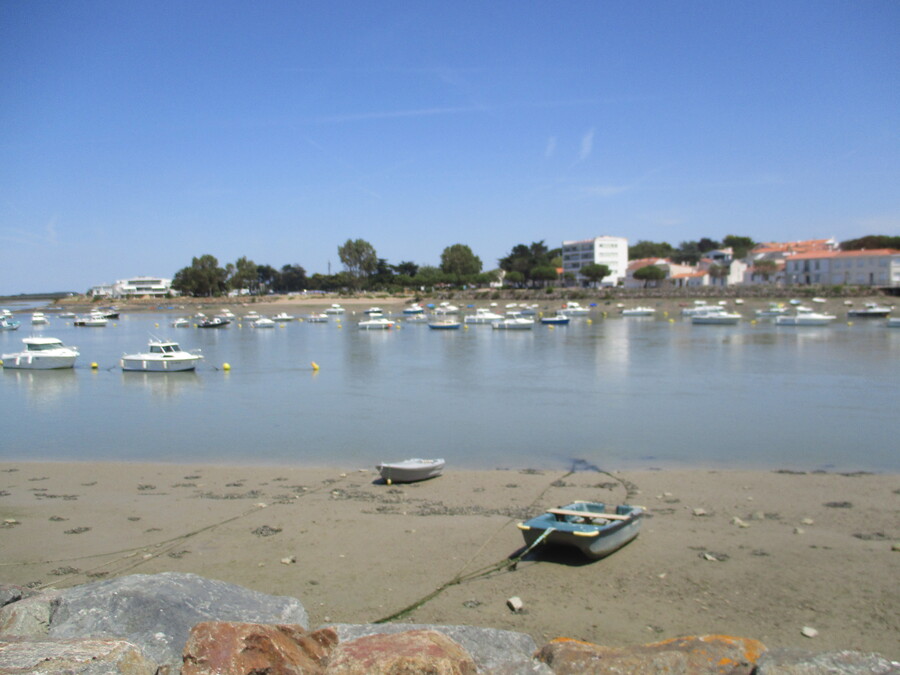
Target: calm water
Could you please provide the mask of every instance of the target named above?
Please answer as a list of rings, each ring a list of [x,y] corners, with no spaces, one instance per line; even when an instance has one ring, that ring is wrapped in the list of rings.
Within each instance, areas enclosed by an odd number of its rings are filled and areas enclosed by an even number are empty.
[[[400,330],[372,332],[357,329],[358,316],[346,316],[340,325],[293,322],[268,331],[233,325],[224,330],[174,329],[165,315],[131,314],[100,328],[75,327],[60,317],[39,331],[32,331],[25,314],[20,331],[0,333],[0,352],[19,351],[22,337],[39,332],[78,346],[82,354],[73,371],[35,372],[8,370],[0,374],[0,406],[3,422],[0,459],[113,460],[337,465],[353,468],[414,456],[445,456],[449,465],[468,468],[559,468],[578,458],[606,469],[685,466],[900,471],[900,332],[877,321],[817,328],[777,327],[769,323],[694,327],[689,321],[639,318],[575,319],[569,326],[512,333],[475,325],[460,331],[433,331],[425,325],[404,324]],[[164,374],[122,373],[116,365],[122,353],[143,351],[151,334],[178,339],[184,349],[201,349],[206,359],[196,373]]]

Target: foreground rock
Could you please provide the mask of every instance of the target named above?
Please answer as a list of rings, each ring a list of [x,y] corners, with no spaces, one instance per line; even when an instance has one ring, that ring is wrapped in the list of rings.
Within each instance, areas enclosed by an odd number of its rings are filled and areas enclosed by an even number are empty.
[[[268,625],[249,623],[219,622],[203,622],[193,627],[183,655],[183,675],[216,675],[260,673],[294,673],[308,675],[315,675],[323,672],[325,664],[338,640],[336,632],[330,628],[308,633],[299,625]]]
[[[155,675],[158,669],[157,664],[147,659],[136,646],[121,640],[99,640],[86,639],[59,641],[22,641],[0,642],[0,672],[4,675],[15,675],[29,673],[77,675],[107,675],[114,673],[125,675]]]
[[[538,651],[537,658],[548,664],[557,675],[610,674],[650,675],[660,673],[671,675],[690,675],[700,673],[712,675],[753,675],[758,659],[766,650],[765,646],[756,640],[726,636],[706,636],[677,638],[656,643],[627,648],[614,648],[568,639],[553,640]]]
[[[187,641],[192,627],[206,620],[308,625],[308,616],[301,603],[293,598],[267,595],[238,586],[189,574],[164,573],[155,575],[135,575],[83,585],[59,592],[58,603],[51,615],[48,636],[61,639],[82,638],[120,638],[138,646],[146,656],[161,664],[181,665],[183,648]],[[12,609],[17,602],[3,609]]]
[[[900,675],[900,663],[890,661],[876,654],[844,651],[817,653],[788,649],[777,649],[769,652],[761,657],[755,675]]]
[[[456,642],[437,630],[414,630],[390,635],[371,635],[338,645],[332,653],[325,674],[330,675],[390,675],[422,673],[431,673],[435,675],[476,675],[478,670],[470,654]]]

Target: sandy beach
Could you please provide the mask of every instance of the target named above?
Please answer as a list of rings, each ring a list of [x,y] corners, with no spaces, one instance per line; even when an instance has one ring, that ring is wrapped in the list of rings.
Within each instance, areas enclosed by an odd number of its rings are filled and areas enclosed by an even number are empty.
[[[189,572],[269,593],[296,597],[306,605],[313,627],[328,622],[368,623],[388,618],[412,606],[402,622],[487,626],[523,632],[542,642],[561,635],[608,645],[640,644],[679,635],[721,633],[759,639],[770,647],[791,646],[814,650],[855,649],[900,659],[900,552],[893,547],[900,539],[900,479],[896,475],[715,471],[456,471],[423,483],[385,485],[370,467],[195,466],[111,463],[0,463],[0,582],[62,588],[114,575]],[[639,538],[612,556],[592,563],[558,549],[527,556],[512,571],[499,564],[522,549],[523,541],[516,522],[578,499],[644,505],[650,510]],[[521,597],[525,610],[514,615],[505,604],[512,595]],[[803,627],[816,628],[818,637],[803,637]],[[450,582],[442,592],[422,604],[417,603]]]

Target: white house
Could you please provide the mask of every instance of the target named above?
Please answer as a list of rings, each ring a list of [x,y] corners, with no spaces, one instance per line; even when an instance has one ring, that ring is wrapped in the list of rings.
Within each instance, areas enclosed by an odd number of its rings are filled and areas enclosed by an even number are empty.
[[[177,295],[178,293],[171,289],[172,280],[158,277],[139,276],[128,279],[118,280],[113,284],[103,284],[89,289],[88,294],[97,297],[105,297],[120,298],[124,297]]]
[[[796,285],[827,284],[844,284],[883,287],[900,287],[900,250],[888,249],[874,249],[870,250],[824,252],[813,252],[795,255],[787,259],[785,265],[786,283]]]
[[[588,282],[580,273],[581,268],[590,264],[606,265],[610,270],[610,274],[601,281],[603,286],[614,286],[626,277],[628,265],[628,242],[627,238],[608,236],[599,236],[591,239],[572,241],[566,241],[562,243],[563,274],[570,273],[574,274],[577,281],[582,284]]]

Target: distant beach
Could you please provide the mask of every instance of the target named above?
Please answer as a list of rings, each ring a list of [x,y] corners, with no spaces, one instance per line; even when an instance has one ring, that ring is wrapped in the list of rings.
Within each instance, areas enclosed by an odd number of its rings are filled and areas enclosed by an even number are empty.
[[[896,660],[900,655],[899,531],[900,475],[695,470],[603,472],[593,471],[450,471],[437,479],[410,485],[380,483],[373,469],[355,466],[314,468],[154,464],[1,462],[0,467],[0,581],[38,587],[64,587],[110,576],[169,571],[190,572],[302,600],[314,625],[330,622],[374,622],[414,606],[403,622],[488,626],[529,633],[540,642],[563,635],[609,645],[638,644],[685,634],[723,633],[760,639],[768,646],[875,651]],[[478,575],[522,549],[517,521],[577,499],[644,504],[650,511],[639,538],[609,558],[588,564],[578,556],[550,549],[520,562],[516,568]],[[474,577],[416,605],[438,587],[475,571]],[[525,611],[513,615],[505,605],[510,596],[521,597]],[[800,634],[806,625],[819,631],[814,639]]]

